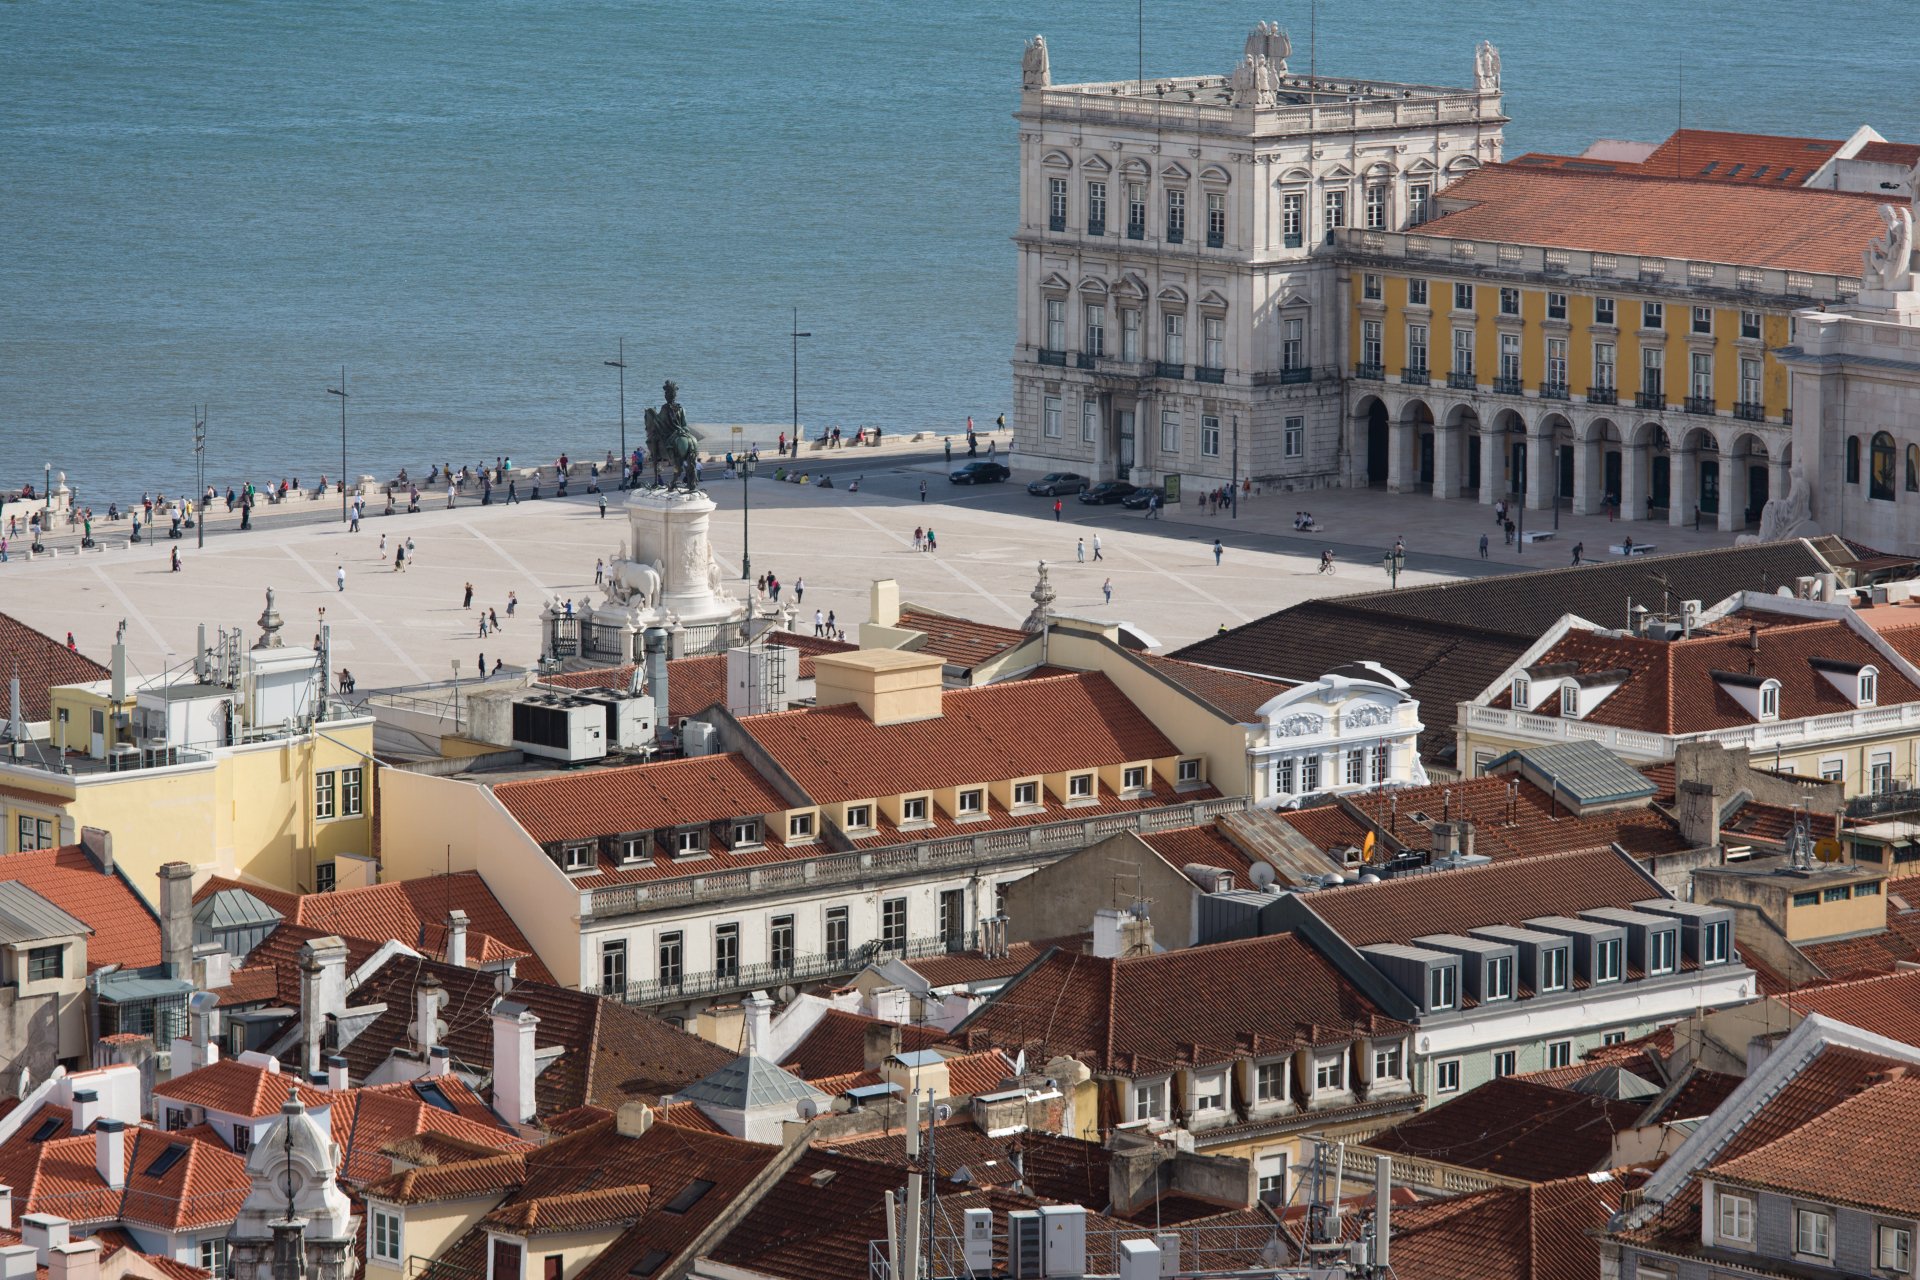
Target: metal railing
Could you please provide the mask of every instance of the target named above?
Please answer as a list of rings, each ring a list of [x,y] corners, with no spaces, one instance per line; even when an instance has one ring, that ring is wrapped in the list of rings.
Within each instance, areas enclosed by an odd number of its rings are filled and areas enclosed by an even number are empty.
[[[1590,386],[1587,390],[1586,399],[1587,403],[1598,405],[1617,405],[1617,389],[1610,386]]]
[[[1657,390],[1642,390],[1636,393],[1635,402],[1636,407],[1645,410],[1663,411],[1666,407],[1664,392]]]
[[[1141,222],[1128,222],[1126,232],[1126,238],[1133,240],[1143,240],[1145,236],[1145,224]]]
[[[1689,395],[1685,399],[1685,411],[1690,414],[1713,416],[1717,411],[1715,402],[1712,397],[1705,397]]]
[[[1568,385],[1564,382],[1551,382],[1542,384],[1539,391],[1539,398],[1565,401],[1570,399],[1570,391]]]
[[[1920,728],[1920,704],[1909,703],[1886,707],[1864,708],[1817,717],[1759,723],[1734,728],[1668,735],[1631,730],[1584,721],[1520,712],[1505,708],[1474,706],[1467,711],[1469,726],[1516,733],[1533,740],[1590,740],[1617,752],[1637,757],[1670,758],[1678,742],[1709,741],[1757,749],[1806,746],[1862,735]]]
[[[1067,363],[1067,353],[1063,350],[1052,350],[1043,348],[1038,351],[1036,357],[1037,362],[1046,365],[1065,367]]]
[[[1733,405],[1733,416],[1738,419],[1750,421],[1761,422],[1765,421],[1765,412],[1764,405],[1756,402],[1738,401]]]
[[[737,965],[683,973],[676,977],[630,982],[615,990],[601,985],[582,985],[585,993],[613,998],[630,1005],[651,1005],[730,992],[752,990],[854,975],[876,961],[891,957],[912,960],[972,950],[979,945],[978,930],[966,930],[951,934],[908,939],[893,943],[873,939],[859,946],[795,957],[789,964]]]
[[[1868,817],[1893,812],[1920,810],[1920,789],[1909,787],[1899,787],[1857,797],[1846,802],[1846,816],[1851,817]]]
[[[1220,248],[1224,247],[1224,234],[1220,232],[1215,232],[1209,231],[1205,240],[1208,248]]]
[[[1497,376],[1493,382],[1493,390],[1498,394],[1519,395],[1523,394],[1524,389],[1522,379],[1516,376]]]
[[[1476,375],[1470,371],[1451,371],[1447,376],[1447,385],[1450,389],[1471,391],[1477,389],[1477,382]]]
[[[1066,224],[1066,220],[1065,216],[1055,215],[1049,217],[1049,230],[1053,232],[1063,232],[1067,229]]]
[[[1195,366],[1193,373],[1194,380],[1198,382],[1224,384],[1225,369],[1219,367]]]
[[[1356,362],[1354,376],[1358,379],[1379,381],[1384,379],[1384,367],[1380,362]]]
[[[1136,1226],[1084,1232],[1084,1260],[1071,1274],[1107,1277],[1121,1273],[1122,1242],[1176,1239],[1180,1275],[1260,1276],[1272,1280],[1300,1280],[1329,1272],[1297,1260],[1299,1224],[1284,1229],[1278,1222],[1241,1225]],[[951,1221],[940,1221],[922,1264],[925,1273],[937,1276],[985,1274],[967,1266],[964,1245]],[[895,1280],[885,1239],[869,1241],[869,1271],[865,1280]],[[992,1257],[1007,1260],[1013,1245],[1005,1231],[996,1233]],[[1009,1263],[1007,1274],[1018,1274]]]
[[[1309,383],[1313,381],[1313,366],[1300,366],[1280,370],[1280,382],[1284,385],[1293,385]]]
[[[1083,370],[1098,370],[1101,356],[1083,352],[1076,355],[1076,367]]]
[[[1430,385],[1430,373],[1426,367],[1413,368],[1409,367],[1402,370],[1400,377],[1402,384],[1424,386]]]
[[[1183,379],[1185,375],[1185,365],[1180,362],[1171,362],[1162,360],[1155,363],[1156,376],[1160,378],[1179,380]]]
[[[1089,219],[1087,225],[1086,232],[1089,236],[1100,237],[1105,235],[1105,224],[1104,219]]]

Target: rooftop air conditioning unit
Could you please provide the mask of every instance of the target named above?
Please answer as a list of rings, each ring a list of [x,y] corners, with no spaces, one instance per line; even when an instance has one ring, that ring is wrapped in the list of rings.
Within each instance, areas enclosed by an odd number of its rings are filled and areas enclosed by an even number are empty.
[[[1043,1267],[1043,1236],[1040,1216],[1037,1211],[1023,1210],[1008,1213],[1008,1263],[1010,1280],[1042,1280],[1046,1273]]]
[[[575,699],[530,698],[516,701],[512,708],[512,746],[529,755],[575,764],[606,757],[606,709],[594,703]]]

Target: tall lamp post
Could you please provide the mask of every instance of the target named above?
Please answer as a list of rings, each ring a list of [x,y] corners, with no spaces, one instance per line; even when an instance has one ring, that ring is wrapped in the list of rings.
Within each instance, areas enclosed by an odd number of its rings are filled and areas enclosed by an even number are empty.
[[[196,411],[193,427],[198,487],[197,492],[202,504],[196,526],[196,543],[198,548],[204,548],[204,536],[207,513],[205,498],[206,490],[204,464],[204,455],[206,424],[206,414],[203,408]]]
[[[1232,418],[1232,464],[1229,497],[1230,515],[1232,519],[1237,520],[1237,513],[1239,493],[1238,461],[1239,445],[1238,420],[1236,412]]]
[[[327,388],[327,394],[340,398],[341,418],[341,471],[340,475],[341,515],[344,524],[348,519],[345,479],[347,464],[347,400],[348,396],[346,371],[343,365],[341,372],[340,388]]]
[[[793,394],[793,439],[794,457],[798,456],[799,433],[798,424],[798,398],[797,357],[798,341],[802,338],[811,338],[811,332],[799,331],[797,327],[797,305],[793,310],[793,322],[791,334],[792,342]]]
[[[1563,459],[1563,446],[1556,435],[1553,452],[1554,470],[1552,488],[1554,502],[1553,511],[1553,526],[1555,530],[1559,529],[1562,467]]]
[[[42,525],[43,531],[51,531],[51,465],[50,461],[45,464],[43,488],[43,518]]]
[[[737,457],[737,464],[743,484],[743,534],[742,581],[752,580],[749,546],[750,524],[750,482],[757,465],[749,452]]]
[[[607,366],[616,368],[618,372],[620,433],[621,449],[620,460],[620,488],[624,490],[629,487],[628,477],[629,457],[626,444],[624,412],[624,373],[627,366],[624,360],[624,337],[619,338],[619,355],[617,359],[603,362]]]

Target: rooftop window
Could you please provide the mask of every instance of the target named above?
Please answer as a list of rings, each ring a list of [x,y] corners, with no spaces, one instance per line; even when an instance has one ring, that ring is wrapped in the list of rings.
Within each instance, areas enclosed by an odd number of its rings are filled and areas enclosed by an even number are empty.
[[[716,1186],[715,1181],[704,1179],[694,1179],[681,1189],[663,1208],[665,1212],[675,1214],[685,1214]]]
[[[144,1171],[145,1176],[158,1178],[163,1176],[173,1168],[188,1152],[188,1147],[180,1144],[171,1144],[151,1162]]]

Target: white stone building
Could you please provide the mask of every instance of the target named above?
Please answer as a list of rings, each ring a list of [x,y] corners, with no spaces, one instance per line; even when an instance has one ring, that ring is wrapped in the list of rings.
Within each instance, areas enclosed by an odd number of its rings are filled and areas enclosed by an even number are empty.
[[[1472,88],[1447,88],[1327,76],[1308,78],[1288,69],[1288,37],[1265,23],[1250,35],[1237,66],[1226,74],[1055,85],[1040,37],[1027,50],[1019,112],[1021,171],[1018,332],[1013,362],[1016,454],[1033,465],[1157,483],[1177,476],[1204,487],[1240,475],[1302,488],[1338,484],[1345,473],[1341,370],[1348,303],[1332,232],[1347,226],[1396,231],[1424,221],[1441,186],[1500,157],[1503,125],[1497,53],[1481,45]]]

